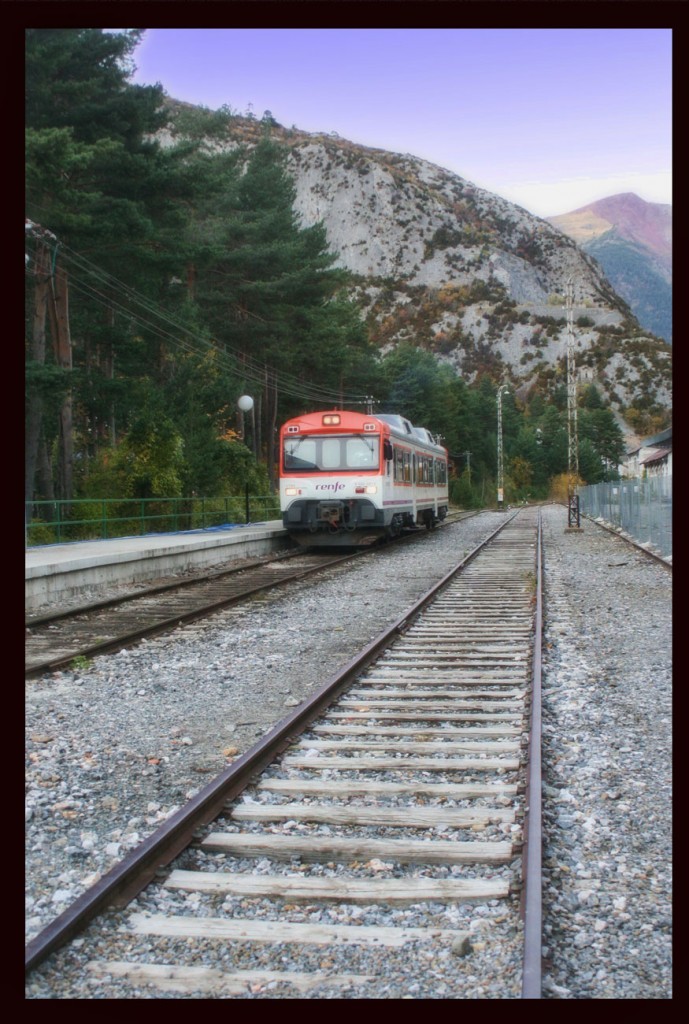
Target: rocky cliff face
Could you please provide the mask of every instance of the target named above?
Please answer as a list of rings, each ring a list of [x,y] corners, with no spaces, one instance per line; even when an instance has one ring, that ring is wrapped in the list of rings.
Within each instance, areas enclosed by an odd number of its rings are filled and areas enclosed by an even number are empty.
[[[290,146],[289,166],[297,188],[296,208],[305,226],[323,220],[331,247],[357,279],[357,292],[374,337],[385,350],[406,339],[428,348],[470,380],[482,371],[508,375],[524,393],[535,383],[555,384],[562,379],[567,345],[564,300],[567,279],[573,281],[576,358],[582,379],[597,383],[616,404],[631,404],[640,399],[670,406],[670,353],[657,339],[647,338],[600,268],[573,240],[545,221],[446,170],[414,157],[358,147],[343,141],[320,136]]]
[[[353,276],[353,290],[374,340],[384,351],[406,340],[429,350],[471,382],[479,373],[490,373],[496,380],[509,379],[523,394],[536,384],[546,389],[561,383],[565,376],[567,336],[564,302],[567,280],[572,280],[577,362],[582,378],[596,382],[615,405],[636,403],[670,405],[670,348],[661,341],[646,336],[623,299],[615,291],[599,265],[566,234],[553,225],[449,171],[410,155],[363,147],[331,135],[313,135],[271,124],[271,137],[287,149],[287,165],[296,185],[296,211],[305,227],[323,221],[330,248]],[[228,118],[224,138],[212,142],[217,149],[256,141],[260,123],[235,116]]]

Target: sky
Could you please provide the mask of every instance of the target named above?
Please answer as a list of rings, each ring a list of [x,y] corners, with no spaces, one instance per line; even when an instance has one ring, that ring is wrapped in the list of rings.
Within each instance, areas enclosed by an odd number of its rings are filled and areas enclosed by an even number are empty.
[[[270,112],[281,125],[309,132],[333,132],[355,143],[424,158],[542,217],[555,216],[619,192],[633,192],[649,202],[671,203],[672,29],[659,28],[411,28],[149,28],[134,54],[136,84],[161,84],[170,97],[214,109],[224,105],[239,114]]]

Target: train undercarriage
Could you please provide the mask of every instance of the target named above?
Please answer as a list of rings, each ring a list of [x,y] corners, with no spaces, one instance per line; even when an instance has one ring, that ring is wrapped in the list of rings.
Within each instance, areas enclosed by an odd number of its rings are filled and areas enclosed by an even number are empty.
[[[293,539],[305,546],[368,546],[381,540],[394,538],[405,532],[424,528],[431,529],[447,515],[447,507],[441,507],[436,510],[431,507],[395,511],[376,508],[372,502],[365,500],[328,500],[295,501],[283,515],[283,522]]]

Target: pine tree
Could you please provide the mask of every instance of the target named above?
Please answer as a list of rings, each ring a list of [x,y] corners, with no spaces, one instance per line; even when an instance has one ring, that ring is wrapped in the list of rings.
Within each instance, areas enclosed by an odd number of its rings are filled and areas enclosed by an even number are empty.
[[[71,496],[73,433],[92,454],[102,440],[115,444],[116,399],[128,392],[116,386],[115,361],[133,341],[131,323],[116,319],[120,288],[107,280],[108,269],[140,285],[151,256],[144,250],[154,234],[151,214],[160,203],[154,183],[165,160],[145,136],[161,124],[161,88],[130,86],[131,52],[142,36],[139,29],[116,34],[90,29],[30,29],[26,35],[26,172],[27,214],[31,222],[50,227],[51,240],[47,257],[49,298],[61,294],[65,318],[61,324],[52,316],[51,336],[58,364],[64,371],[63,404],[59,422],[42,417],[40,396],[30,373],[27,380],[27,496],[32,496],[39,447],[52,448],[59,431],[62,446],[56,474],[62,498]],[[39,301],[44,238],[39,231],[29,246],[29,287]],[[51,349],[33,344],[32,363],[50,361]],[[73,409],[77,417],[73,427],[69,420]]]
[[[237,374],[254,390],[259,389],[260,429],[271,479],[278,418],[285,418],[309,404],[307,395],[321,389],[335,397],[347,371],[357,362],[351,353],[365,348],[365,337],[355,308],[337,295],[346,282],[346,274],[333,266],[336,256],[328,251],[323,225],[301,228],[294,210],[295,188],[285,169],[282,150],[265,138],[247,155],[244,169],[227,157],[210,163],[208,184],[212,185],[200,202],[187,236],[195,251],[193,296],[220,348],[237,362]]]

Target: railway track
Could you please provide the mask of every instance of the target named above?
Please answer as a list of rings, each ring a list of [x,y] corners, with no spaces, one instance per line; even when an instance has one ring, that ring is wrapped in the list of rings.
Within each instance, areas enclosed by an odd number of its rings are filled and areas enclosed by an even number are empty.
[[[259,560],[248,566],[232,567],[158,585],[92,603],[78,608],[61,610],[28,618],[25,624],[25,677],[30,678],[68,666],[79,658],[86,659],[120,649],[146,637],[157,635],[245,600],[255,594],[282,586],[371,553],[370,549],[345,553],[306,553],[301,550]],[[403,542],[423,535],[425,530],[397,540]],[[448,518],[447,525],[459,521],[464,515]]]
[[[497,944],[503,949],[502,996],[540,995],[540,848],[538,752],[528,735],[539,720],[538,697],[540,574],[538,510],[528,509],[515,515],[389,629],[174,816],[27,946],[27,969],[32,969],[109,906],[122,907],[95,921],[83,940],[100,951],[85,964],[90,976],[158,995],[288,996],[382,998],[398,990],[417,996],[452,995],[458,972],[475,976],[480,995],[483,970],[494,984]]]
[[[86,658],[120,649],[143,638],[157,635],[242,601],[255,594],[298,580],[351,559],[354,555],[328,556],[297,553],[287,558],[283,556],[246,568],[232,569],[198,578],[151,587],[140,593],[123,596],[70,612],[59,612],[27,620],[25,640],[25,674],[28,678],[69,665],[77,658]]]
[[[672,562],[668,557],[656,552],[647,545],[638,541],[634,538],[624,532],[620,528],[602,521],[583,512],[580,517],[590,523],[603,529],[614,536],[618,537],[628,545],[660,564],[671,572],[673,567]]]

